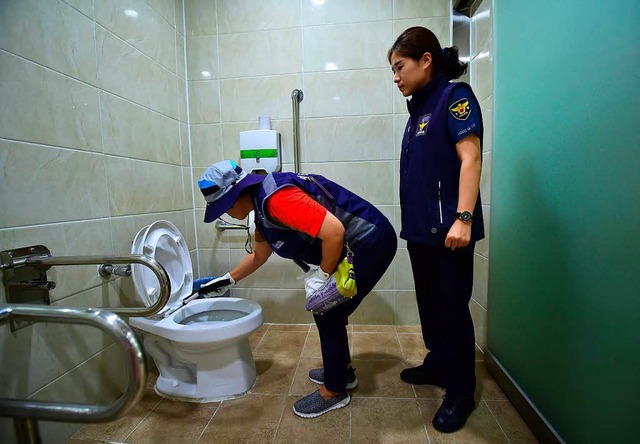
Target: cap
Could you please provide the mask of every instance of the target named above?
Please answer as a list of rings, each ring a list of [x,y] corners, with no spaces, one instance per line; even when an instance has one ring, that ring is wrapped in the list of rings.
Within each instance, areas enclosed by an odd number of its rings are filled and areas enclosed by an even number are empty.
[[[240,195],[241,191],[248,186],[260,183],[264,180],[265,175],[248,174],[232,160],[225,160],[216,163],[207,168],[198,181],[198,185],[207,203],[204,221],[208,223],[213,221],[229,210],[235,203]]]

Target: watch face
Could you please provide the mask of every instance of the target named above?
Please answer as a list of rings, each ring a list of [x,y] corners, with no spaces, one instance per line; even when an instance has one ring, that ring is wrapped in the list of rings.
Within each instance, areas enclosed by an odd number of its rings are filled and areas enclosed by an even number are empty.
[[[462,211],[459,216],[460,220],[465,221],[463,222],[471,221],[472,219],[472,215],[471,213],[467,211]]]

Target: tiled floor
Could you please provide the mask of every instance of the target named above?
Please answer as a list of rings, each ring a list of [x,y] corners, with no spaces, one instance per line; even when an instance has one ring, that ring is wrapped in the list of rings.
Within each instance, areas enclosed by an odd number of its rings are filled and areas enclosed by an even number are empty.
[[[419,364],[426,353],[418,327],[349,325],[353,367],[357,369],[358,387],[351,392],[352,400],[348,407],[331,412],[315,419],[302,419],[292,413],[292,403],[319,387],[306,377],[309,370],[322,365],[317,328],[307,325],[265,324],[250,337],[258,373],[256,384],[247,396],[234,400],[205,404],[176,402],[161,398],[153,391],[153,383],[158,374],[151,374],[149,386],[141,402],[124,417],[107,424],[88,425],[73,436],[67,443],[78,444],[96,441],[138,443],[424,443],[534,443],[536,439],[484,367],[480,352],[477,357],[478,406],[463,429],[453,434],[443,434],[432,429],[431,420],[441,401],[443,390],[432,386],[412,386],[401,381],[398,374],[405,367]]]

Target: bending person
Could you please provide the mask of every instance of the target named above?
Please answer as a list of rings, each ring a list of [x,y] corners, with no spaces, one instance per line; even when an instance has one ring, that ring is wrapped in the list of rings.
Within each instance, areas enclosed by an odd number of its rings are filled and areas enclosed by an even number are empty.
[[[304,279],[308,305],[321,296],[323,304],[314,310],[314,319],[319,331],[323,363],[323,368],[311,370],[308,375],[312,381],[322,385],[318,390],[299,400],[293,406],[294,413],[301,417],[312,418],[349,404],[350,397],[346,390],[355,388],[357,381],[351,362],[346,327],[349,317],[384,274],[394,257],[397,247],[397,236],[388,219],[371,204],[343,187],[319,175],[288,173],[272,173],[266,176],[245,173],[235,162],[226,160],[212,165],[203,173],[198,183],[207,203],[204,222],[212,222],[225,213],[236,219],[244,219],[254,209],[256,226],[254,251],[246,256],[237,266],[220,279],[227,284],[216,291],[221,294],[264,264],[273,252],[282,257],[304,262],[317,267]],[[344,267],[352,267],[358,292],[350,297],[342,296],[340,274]],[[327,306],[332,307],[320,314]]]

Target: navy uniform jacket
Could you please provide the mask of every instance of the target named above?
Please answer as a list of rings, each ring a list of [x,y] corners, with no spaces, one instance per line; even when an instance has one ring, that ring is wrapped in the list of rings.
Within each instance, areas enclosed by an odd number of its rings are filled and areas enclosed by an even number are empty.
[[[400,237],[410,242],[431,245],[443,245],[448,231],[456,219],[459,192],[460,164],[455,145],[459,140],[475,132],[479,138],[482,148],[483,126],[479,104],[469,85],[465,83],[450,83],[442,74],[438,74],[424,87],[415,93],[407,103],[410,116],[404,132],[400,162],[400,199],[402,222]],[[471,242],[476,242],[484,237],[484,225],[479,193],[473,214]]]

